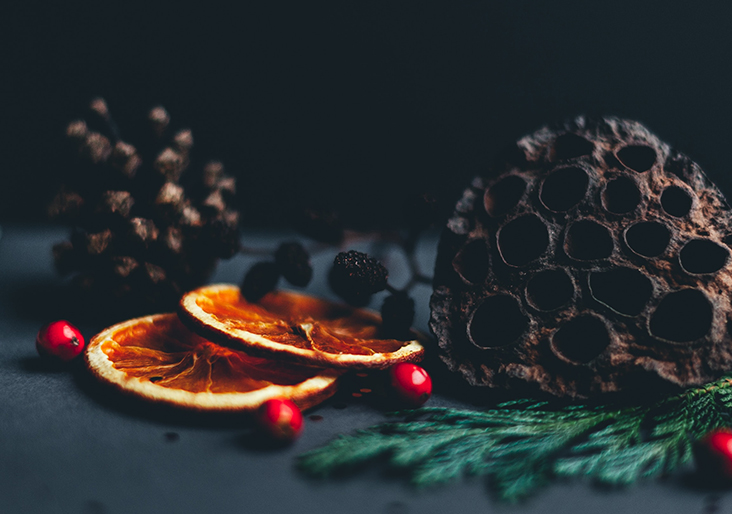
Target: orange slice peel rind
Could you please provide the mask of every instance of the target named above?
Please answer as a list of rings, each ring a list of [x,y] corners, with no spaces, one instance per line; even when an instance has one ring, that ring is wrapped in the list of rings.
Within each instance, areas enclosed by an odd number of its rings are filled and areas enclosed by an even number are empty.
[[[191,330],[217,343],[253,354],[316,366],[355,369],[383,369],[401,362],[420,362],[424,355],[424,348],[419,341],[420,336],[412,331],[414,338],[407,341],[385,338],[380,335],[381,317],[372,312],[289,291],[276,291],[269,293],[256,303],[246,302],[237,286],[226,284],[216,284],[197,289],[183,295],[179,305],[179,317]]]
[[[219,346],[192,332],[183,325],[174,313],[147,316],[126,321],[107,328],[92,338],[85,351],[85,359],[88,367],[97,378],[124,392],[149,400],[197,411],[223,412],[252,411],[271,398],[288,398],[304,410],[316,405],[335,393],[338,379],[344,370],[322,369],[255,357],[234,349]]]

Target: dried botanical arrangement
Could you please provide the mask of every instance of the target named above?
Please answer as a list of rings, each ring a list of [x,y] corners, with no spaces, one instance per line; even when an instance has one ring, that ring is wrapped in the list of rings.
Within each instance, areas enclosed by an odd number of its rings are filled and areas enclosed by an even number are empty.
[[[519,501],[554,477],[586,477],[604,484],[621,485],[672,472],[695,456],[700,470],[723,485],[732,481],[729,421],[732,352],[730,322],[732,215],[722,194],[696,164],[661,141],[638,123],[614,118],[580,119],[543,129],[518,141],[490,173],[475,179],[459,201],[441,236],[435,271],[430,324],[442,362],[484,396],[495,388],[562,400],[515,400],[482,409],[425,408],[406,412],[402,418],[343,436],[300,457],[298,469],[313,476],[329,476],[380,458],[388,466],[406,473],[417,486],[432,486],[466,474],[486,476],[501,500]],[[36,343],[41,356],[66,362],[84,353],[87,369],[103,383],[139,398],[193,411],[254,412],[257,425],[272,438],[289,443],[304,430],[301,409],[312,408],[334,394],[349,370],[362,380],[387,380],[378,386],[400,406],[418,407],[430,398],[433,383],[427,371],[416,364],[426,351],[411,326],[415,315],[411,287],[428,281],[415,264],[415,246],[421,232],[436,220],[436,205],[427,194],[406,205],[406,231],[388,237],[405,251],[411,276],[400,290],[391,285],[388,271],[377,259],[355,250],[338,252],[328,275],[330,288],[346,305],[276,288],[283,277],[293,287],[306,288],[313,276],[309,250],[301,242],[283,242],[247,270],[240,287],[228,284],[202,286],[217,259],[251,251],[239,244],[238,215],[230,206],[235,184],[218,163],[208,163],[201,172],[182,174],[190,164],[191,131],[178,131],[161,147],[170,119],[161,107],[150,112],[152,142],[138,149],[121,141],[103,100],[90,104],[95,122],[74,121],[66,131],[77,159],[76,173],[55,198],[49,212],[76,224],[71,239],[53,248],[58,270],[76,273],[75,284],[90,294],[152,306],[177,305],[177,313],[142,316],[106,328],[85,345],[79,330],[62,320],[41,328]],[[305,208],[296,219],[296,228],[323,246],[342,248],[350,242],[335,213]],[[379,315],[361,309],[380,291],[389,291]],[[608,392],[655,396],[651,402],[629,402]]]

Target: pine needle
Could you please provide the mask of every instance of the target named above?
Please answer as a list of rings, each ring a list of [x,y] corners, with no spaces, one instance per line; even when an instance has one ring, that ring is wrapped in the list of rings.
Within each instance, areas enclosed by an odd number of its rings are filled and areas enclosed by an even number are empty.
[[[390,468],[405,472],[415,486],[425,487],[453,481],[467,475],[485,476],[500,500],[514,502],[527,497],[555,477],[587,478],[597,483],[618,486],[628,485],[641,480],[668,474],[691,459],[692,442],[713,429],[732,424],[732,376],[667,398],[650,405],[621,408],[609,406],[602,407],[574,406],[553,408],[550,403],[521,400],[501,404],[494,409],[479,411],[442,408],[424,408],[399,414],[404,420],[384,423],[337,438],[325,446],[300,455],[298,469],[312,476],[327,477],[346,470],[354,470],[381,457]]]

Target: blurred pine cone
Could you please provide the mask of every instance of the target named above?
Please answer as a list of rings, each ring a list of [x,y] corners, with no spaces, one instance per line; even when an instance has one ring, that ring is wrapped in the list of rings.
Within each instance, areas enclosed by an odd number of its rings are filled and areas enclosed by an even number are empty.
[[[559,127],[546,127],[520,140],[491,176],[477,177],[462,196],[441,238],[435,272],[431,327],[437,337],[443,361],[473,386],[538,389],[559,396],[586,397],[609,392],[671,389],[701,384],[719,377],[732,367],[732,325],[730,245],[732,238],[732,215],[726,200],[697,164],[662,142],[639,123],[613,118],[592,120],[582,117]]]
[[[171,132],[169,115],[162,106],[151,109],[148,119],[150,129],[148,134],[138,134],[137,147],[121,139],[104,100],[96,99],[91,102],[89,119],[70,122],[66,131],[73,168],[48,209],[50,217],[70,223],[73,227],[71,239],[54,246],[54,257],[59,273],[76,273],[73,283],[95,301],[109,300],[120,306],[135,306],[139,308],[168,308],[175,305],[181,293],[203,283],[214,269],[218,258],[232,257],[239,249],[239,214],[229,206],[235,192],[234,178],[226,176],[220,162],[208,162],[200,170],[191,166],[192,132],[186,129]]]

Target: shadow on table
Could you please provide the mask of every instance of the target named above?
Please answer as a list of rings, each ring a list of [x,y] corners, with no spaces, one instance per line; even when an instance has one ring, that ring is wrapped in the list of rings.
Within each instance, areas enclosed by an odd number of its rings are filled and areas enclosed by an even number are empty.
[[[168,426],[227,428],[237,428],[250,429],[253,425],[249,415],[241,413],[211,413],[186,411],[163,404],[158,404],[127,395],[117,390],[112,386],[101,382],[91,375],[84,362],[83,358],[78,358],[68,363],[58,362],[36,356],[21,359],[18,364],[25,372],[42,374],[55,373],[67,373],[71,374],[75,383],[82,393],[93,400],[100,408],[127,416],[147,419]]]
[[[22,320],[35,321],[40,324],[59,319],[65,319],[78,326],[87,326],[92,329],[97,330],[121,321],[152,313],[131,302],[121,303],[110,297],[108,299],[81,294],[66,282],[55,280],[45,280],[43,281],[26,281],[7,284],[4,295],[16,316]],[[174,310],[176,306],[172,304],[160,307],[160,312]]]
[[[57,281],[47,280],[49,281],[28,281],[10,284],[5,294],[8,298],[14,312],[20,319],[43,322],[50,320],[65,318],[71,318],[80,313],[80,309],[65,295],[65,286]]]

